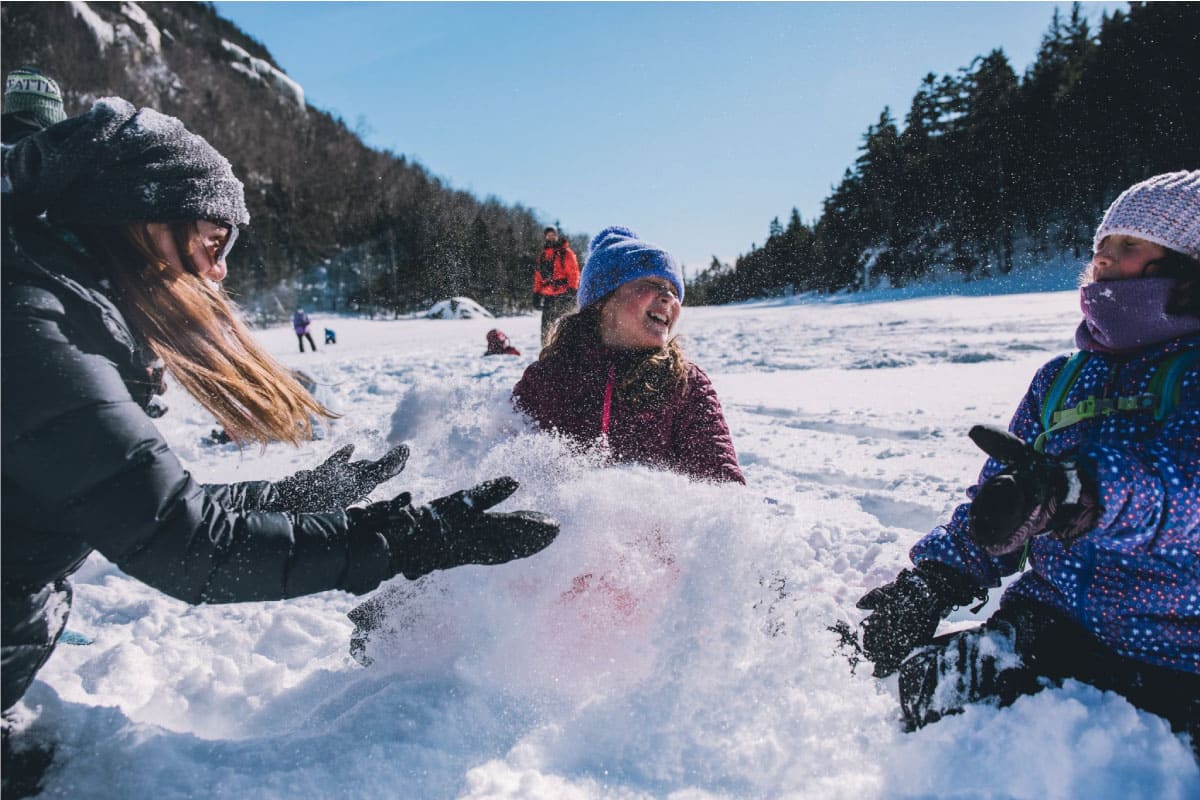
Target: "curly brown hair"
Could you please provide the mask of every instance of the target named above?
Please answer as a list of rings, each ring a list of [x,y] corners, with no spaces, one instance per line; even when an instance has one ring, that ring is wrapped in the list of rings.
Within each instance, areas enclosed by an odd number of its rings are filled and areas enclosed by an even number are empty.
[[[663,401],[674,391],[686,385],[688,365],[678,338],[673,336],[664,347],[630,351],[627,357],[618,361],[617,390],[622,398],[639,407],[653,406]],[[566,356],[584,347],[602,347],[600,328],[601,311],[605,303],[601,302],[560,318],[554,327],[549,341],[539,354],[539,360],[562,354]]]

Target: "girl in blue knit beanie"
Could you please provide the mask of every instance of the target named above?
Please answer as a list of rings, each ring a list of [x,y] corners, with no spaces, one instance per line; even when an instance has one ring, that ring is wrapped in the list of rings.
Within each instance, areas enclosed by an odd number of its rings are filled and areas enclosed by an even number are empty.
[[[673,332],[681,312],[684,293],[682,269],[673,256],[621,226],[602,230],[592,241],[578,291],[579,310],[560,319],[538,361],[529,366],[513,392],[515,406],[535,419],[543,429],[556,431],[583,443],[604,442],[615,460],[641,462],[677,471],[698,479],[745,483],[716,392],[704,371],[686,359]]]

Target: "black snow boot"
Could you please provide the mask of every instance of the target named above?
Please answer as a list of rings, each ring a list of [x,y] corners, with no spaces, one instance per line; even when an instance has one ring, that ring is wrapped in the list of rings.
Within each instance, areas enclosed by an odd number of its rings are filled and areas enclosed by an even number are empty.
[[[53,762],[55,751],[53,744],[31,740],[15,730],[7,715],[0,725],[0,736],[2,751],[2,762],[0,766],[0,796],[5,800],[30,797],[40,793],[42,779]]]
[[[1194,753],[1200,761],[1200,675],[1148,664],[1118,655],[1059,610],[1033,601],[1018,598],[1007,602],[981,627],[936,638],[933,643],[913,652],[900,666],[899,689],[906,730],[913,731],[950,714],[961,713],[967,703],[991,703],[1005,708],[1019,697],[1036,693],[1069,678],[1124,696],[1134,706],[1167,719],[1175,733],[1189,732]],[[980,644],[986,637],[992,640],[981,654]]]

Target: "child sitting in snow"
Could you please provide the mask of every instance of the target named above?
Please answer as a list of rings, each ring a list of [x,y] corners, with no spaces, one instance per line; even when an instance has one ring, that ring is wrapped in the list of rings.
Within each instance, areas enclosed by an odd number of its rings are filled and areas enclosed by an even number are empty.
[[[872,612],[862,623],[863,649],[880,677],[899,671],[900,700],[908,729],[915,729],[980,700],[1004,705],[1069,677],[1123,695],[1134,705],[1167,718],[1176,731],[1188,730],[1200,758],[1200,170],[1159,175],[1130,187],[1109,207],[1094,237],[1094,256],[1083,274],[1076,356],[1055,358],[1037,372],[1006,432],[978,425],[970,437],[991,456],[964,505],[911,549],[914,567],[862,597],[857,606]],[[933,638],[938,622],[955,607],[973,603],[1028,561],[1030,569],[1005,591],[999,609],[981,628]]]
[[[504,355],[509,355],[520,356],[520,351],[513,347],[509,338],[506,334],[498,329],[490,329],[486,335],[487,349],[483,356]]]
[[[579,311],[560,319],[538,361],[529,366],[513,391],[514,405],[537,421],[543,429],[555,430],[582,442],[605,441],[614,458],[662,466],[698,479],[745,483],[716,392],[704,372],[685,358],[673,332],[680,315],[684,289],[681,266],[669,253],[640,239],[628,228],[610,227],[600,232],[592,242],[578,290]]]
[[[705,373],[685,359],[672,333],[680,314],[684,289],[681,268],[670,254],[641,240],[627,228],[612,227],[596,235],[577,292],[581,310],[560,319],[538,361],[529,366],[513,391],[514,404],[548,430],[556,430],[582,443],[605,441],[614,458],[666,467],[698,479],[744,483],[720,403]],[[602,619],[606,631],[633,624],[649,593],[668,589],[629,582],[620,564],[593,564],[565,585],[554,613],[561,614],[569,631]],[[389,622],[390,615],[412,601],[414,588],[400,584],[387,587],[349,613],[356,626],[351,642],[351,655],[362,664],[372,663],[368,648],[371,638],[382,632],[382,638],[404,637],[404,613]],[[671,545],[654,529],[632,534],[631,550],[639,565],[661,575],[666,587],[676,579]],[[490,355],[494,336],[488,335]]]

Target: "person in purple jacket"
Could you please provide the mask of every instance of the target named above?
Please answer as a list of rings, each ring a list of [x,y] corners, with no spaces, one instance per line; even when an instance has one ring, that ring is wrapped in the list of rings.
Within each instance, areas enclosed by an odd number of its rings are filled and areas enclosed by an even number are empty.
[[[304,353],[304,341],[306,337],[312,351],[316,352],[315,343],[310,332],[311,320],[303,308],[297,308],[292,317],[292,324],[298,340],[300,353]]]
[[[862,623],[863,651],[880,677],[899,671],[900,705],[909,731],[980,701],[1004,705],[1069,678],[1124,695],[1132,704],[1168,719],[1175,731],[1188,731],[1200,758],[1200,171],[1161,174],[1130,187],[1109,207],[1095,235],[1093,257],[1083,274],[1076,356],[1055,358],[1037,372],[1006,432],[977,425],[970,435],[990,456],[967,502],[910,550],[915,567],[866,594],[857,605],[872,612]],[[938,622],[954,608],[974,602],[1027,564],[1029,568],[1003,594],[999,609],[979,629],[933,638]]]
[[[716,392],[704,371],[686,359],[673,332],[680,315],[684,291],[682,271],[674,256],[642,240],[627,227],[608,227],[593,238],[578,289],[579,311],[561,318],[537,361],[530,365],[512,392],[515,406],[538,422],[543,429],[556,431],[584,444],[599,443],[618,461],[634,461],[673,470],[699,480],[745,483]]]

